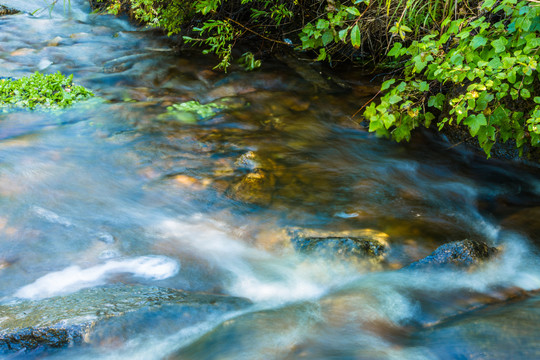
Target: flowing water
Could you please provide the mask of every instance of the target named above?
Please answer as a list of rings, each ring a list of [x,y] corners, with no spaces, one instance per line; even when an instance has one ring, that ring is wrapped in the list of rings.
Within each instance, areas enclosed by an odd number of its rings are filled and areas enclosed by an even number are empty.
[[[91,89],[97,97],[62,111],[6,109],[0,114],[0,295],[3,303],[15,304],[77,294],[77,308],[85,308],[85,293],[103,286],[149,286],[248,298],[242,307],[190,308],[181,316],[170,306],[118,316],[102,324],[88,344],[63,349],[1,355],[7,358],[134,359],[480,359],[535,358],[539,356],[540,299],[533,290],[540,289],[540,266],[535,246],[540,228],[540,185],[538,168],[488,160],[419,133],[409,145],[378,139],[349,117],[377,91],[371,77],[354,70],[339,75],[353,88],[347,93],[321,90],[287,65],[268,60],[260,71],[250,73],[233,68],[227,75],[210,71],[216,59],[174,52],[160,34],[135,27],[124,19],[92,15],[85,1],[71,1],[71,7],[58,5],[49,12],[44,1],[28,1],[3,1],[9,5],[38,13],[0,16],[0,76],[17,78],[38,71],[72,73],[77,82]],[[291,229],[330,232],[361,231],[385,240],[389,249],[384,261],[350,261],[341,257],[306,255],[296,251],[290,240]],[[443,243],[468,238],[481,240],[502,250],[497,258],[473,270],[407,271],[398,269],[426,256]],[[167,106],[191,100],[227,104],[208,117],[167,113]],[[508,295],[531,292],[510,302]]]

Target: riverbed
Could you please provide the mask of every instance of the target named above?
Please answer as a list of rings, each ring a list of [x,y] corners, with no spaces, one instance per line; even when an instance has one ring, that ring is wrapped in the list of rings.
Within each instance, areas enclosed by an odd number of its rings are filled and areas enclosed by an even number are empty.
[[[462,146],[452,147],[443,139],[419,130],[410,143],[399,144],[373,136],[354,113],[378,91],[378,78],[357,68],[331,74],[348,88],[323,89],[299,71],[277,60],[267,60],[258,71],[247,72],[235,65],[226,74],[211,70],[217,59],[172,49],[168,39],[149,29],[135,27],[127,19],[93,14],[84,0],[47,9],[40,0],[24,2],[24,12],[40,6],[41,11],[0,17],[0,76],[17,78],[36,72],[74,74],[75,81],[95,92],[95,97],[64,110],[0,109],[0,295],[2,304],[48,301],[61,297],[77,296],[77,304],[95,306],[93,290],[157,288],[236,299],[231,306],[209,306],[213,301],[178,308],[167,302],[140,306],[97,325],[84,343],[59,349],[41,348],[1,354],[6,358],[141,359],[527,359],[539,357],[540,346],[536,338],[540,321],[540,267],[536,245],[540,239],[540,177],[536,165],[489,160]],[[291,238],[296,231],[341,234],[361,233],[386,244],[383,259],[351,259],[346,256],[320,256],[299,252]],[[496,258],[471,269],[400,270],[446,243],[466,239],[480,240],[501,250]],[[221,104],[206,115],[173,111],[172,105],[191,101]],[[15,7],[18,1],[3,1]]]

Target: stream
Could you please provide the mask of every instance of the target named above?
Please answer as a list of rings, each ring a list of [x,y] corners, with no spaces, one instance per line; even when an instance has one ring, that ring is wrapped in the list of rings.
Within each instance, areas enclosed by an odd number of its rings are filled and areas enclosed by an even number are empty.
[[[356,68],[331,74],[351,88],[347,91],[324,91],[291,66],[269,59],[259,71],[245,72],[235,65],[227,74],[211,71],[217,60],[194,52],[176,53],[159,33],[133,26],[127,19],[93,14],[85,0],[74,0],[47,10],[41,0],[0,2],[30,13],[0,16],[0,76],[17,78],[36,72],[74,74],[74,81],[92,90],[96,97],[64,110],[45,111],[3,108],[0,113],[0,304],[19,313],[7,316],[0,308],[0,333],[8,316],[23,317],[35,303],[44,312],[35,317],[91,319],[104,308],[111,309],[82,345],[0,353],[0,358],[13,359],[389,359],[530,359],[540,357],[540,344],[536,337],[540,327],[540,264],[536,245],[540,240],[540,170],[534,166],[489,159],[419,130],[410,143],[398,144],[373,136],[353,114],[378,91],[378,80]],[[290,238],[295,231],[348,234],[358,233],[383,241],[387,249],[383,260],[301,253]],[[473,269],[400,270],[447,242],[475,238],[501,250],[497,257]],[[168,106],[193,100],[225,104],[207,116],[170,112]],[[99,301],[102,291],[110,291],[116,300]],[[189,302],[182,294],[169,289],[186,290]]]

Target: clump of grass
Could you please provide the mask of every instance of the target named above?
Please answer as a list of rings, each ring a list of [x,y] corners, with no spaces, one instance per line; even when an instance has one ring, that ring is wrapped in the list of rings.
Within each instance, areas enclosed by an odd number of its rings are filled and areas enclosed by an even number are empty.
[[[32,75],[16,79],[8,78],[0,79],[0,107],[21,107],[33,109],[38,108],[65,108],[78,101],[84,100],[95,95],[91,91],[79,85],[73,84],[73,75],[66,76],[58,72],[55,74],[42,74],[37,72]]]

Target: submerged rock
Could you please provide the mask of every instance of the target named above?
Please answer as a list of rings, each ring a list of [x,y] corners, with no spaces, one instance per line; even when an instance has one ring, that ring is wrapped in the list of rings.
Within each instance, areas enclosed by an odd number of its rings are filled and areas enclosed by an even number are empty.
[[[432,254],[405,267],[409,269],[426,268],[438,266],[444,266],[467,267],[478,264],[495,256],[499,251],[497,248],[489,246],[483,242],[479,241],[466,239],[461,241],[451,242],[438,247]]]
[[[247,174],[237,183],[232,185],[227,192],[228,196],[235,200],[265,206],[269,205],[272,200],[272,193],[273,193],[276,181],[275,176],[271,173],[267,171],[259,169],[255,169],[254,171]]]
[[[253,151],[248,151],[237,159],[234,164],[237,170],[250,171],[238,181],[230,186],[227,191],[227,195],[232,199],[244,202],[263,206],[267,206],[271,203],[276,184],[276,178],[275,174],[276,169],[276,165],[271,159],[261,156]]]
[[[353,258],[361,258],[381,260],[384,256],[388,249],[387,236],[386,234],[369,229],[335,232],[310,229],[294,229],[289,229],[292,244],[296,250],[303,253],[316,255],[326,257]]]
[[[143,286],[112,286],[87,289],[72,294],[35,301],[22,301],[0,305],[0,354],[13,351],[32,350],[39,347],[59,348],[88,342],[92,329],[103,320],[146,309],[153,309],[164,306],[174,306],[191,307],[209,306],[221,311],[235,310],[252,304],[246,299],[219,295],[200,293],[192,293],[174,289]]]
[[[237,168],[250,170],[252,171],[258,169],[269,171],[276,169],[276,164],[270,159],[264,158],[253,151],[248,151],[237,159],[234,164]]]

